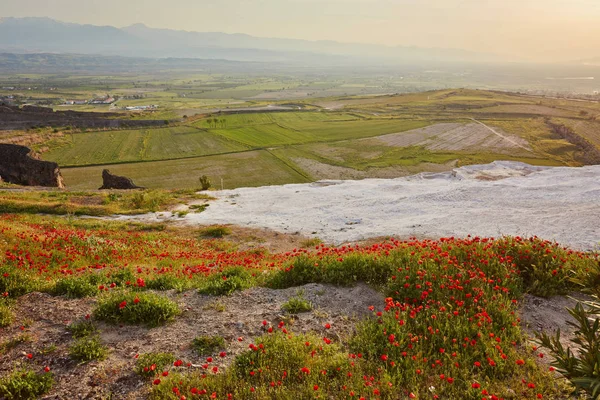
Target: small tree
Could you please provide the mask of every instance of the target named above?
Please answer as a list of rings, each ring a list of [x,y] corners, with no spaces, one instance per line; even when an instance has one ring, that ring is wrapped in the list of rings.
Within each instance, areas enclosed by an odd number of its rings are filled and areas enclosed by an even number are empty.
[[[211,186],[211,183],[209,179],[206,175],[202,175],[199,179],[202,191],[208,190]]]

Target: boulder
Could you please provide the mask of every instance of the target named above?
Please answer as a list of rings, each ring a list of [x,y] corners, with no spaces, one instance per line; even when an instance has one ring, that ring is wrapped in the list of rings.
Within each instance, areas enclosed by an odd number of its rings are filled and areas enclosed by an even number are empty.
[[[64,188],[64,182],[57,163],[39,160],[29,147],[11,144],[0,144],[0,176],[3,181],[19,185],[34,186],[40,186]]]
[[[104,169],[102,173],[103,183],[99,190],[106,189],[145,189],[136,185],[133,182],[130,178],[119,176],[111,174],[108,169]]]

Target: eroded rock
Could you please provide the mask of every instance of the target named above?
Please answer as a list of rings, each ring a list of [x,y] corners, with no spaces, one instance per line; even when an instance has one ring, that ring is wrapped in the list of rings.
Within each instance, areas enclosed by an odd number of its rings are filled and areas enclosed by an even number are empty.
[[[99,190],[106,189],[143,189],[143,187],[136,186],[131,179],[126,177],[114,175],[110,173],[109,169],[104,169],[102,173],[103,183]]]
[[[0,176],[3,181],[15,184],[30,186],[42,186],[64,188],[64,182],[58,164],[52,162],[39,160],[29,147],[11,144],[0,144]]]

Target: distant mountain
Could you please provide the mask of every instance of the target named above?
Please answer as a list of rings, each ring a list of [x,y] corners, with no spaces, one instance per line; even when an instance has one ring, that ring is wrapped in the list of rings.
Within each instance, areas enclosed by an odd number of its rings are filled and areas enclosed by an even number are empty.
[[[150,28],[142,24],[137,24],[122,28],[66,23],[47,18],[1,18],[0,23],[0,51],[27,53],[45,53],[49,52],[132,56],[139,57],[164,57],[222,59],[242,61],[254,61],[332,64],[340,63],[347,64],[358,63],[362,64],[440,62],[478,62],[499,61],[497,56],[453,49],[405,47],[392,47],[377,45],[345,43],[330,41],[310,41],[293,39],[263,38],[242,34],[229,34],[218,32],[193,32]]]

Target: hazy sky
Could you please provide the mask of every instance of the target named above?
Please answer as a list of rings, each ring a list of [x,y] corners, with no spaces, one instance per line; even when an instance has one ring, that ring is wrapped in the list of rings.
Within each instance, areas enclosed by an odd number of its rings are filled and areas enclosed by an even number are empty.
[[[532,59],[561,60],[600,56],[600,0],[0,0],[0,16],[45,16],[69,22],[124,26],[140,22],[152,27],[202,31],[240,32],[258,36],[296,38],[314,40],[325,39],[348,42],[361,42],[391,45],[411,45],[427,47],[447,47],[490,52]]]

